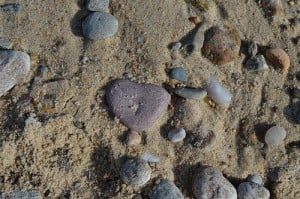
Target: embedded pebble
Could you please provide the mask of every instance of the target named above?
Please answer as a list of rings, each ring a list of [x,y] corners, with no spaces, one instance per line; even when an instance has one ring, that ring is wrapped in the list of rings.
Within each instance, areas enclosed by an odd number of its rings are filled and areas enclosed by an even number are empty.
[[[0,49],[11,49],[13,45],[13,44],[9,39],[5,38],[0,38]]]
[[[205,98],[207,96],[207,92],[203,89],[193,88],[176,88],[174,91],[174,93],[181,97],[189,99],[199,100]]]
[[[262,0],[262,6],[267,15],[272,16],[274,16],[275,15],[283,12],[283,6],[281,0]]]
[[[247,48],[247,52],[248,56],[252,57],[256,55],[258,51],[258,48],[256,42],[255,43],[252,39],[251,41],[248,41]]]
[[[125,183],[129,185],[139,186],[143,186],[145,184],[150,180],[151,176],[151,169],[147,162],[143,161],[145,160],[137,159],[129,159],[131,160],[127,160],[122,166],[120,172],[120,176],[121,178],[124,182]]]
[[[109,0],[87,0],[86,2],[86,6],[87,10],[94,11],[106,11],[104,10],[108,9],[109,5]]]
[[[270,128],[267,132],[265,136],[265,140],[266,144],[271,145],[269,146],[273,146],[278,145],[282,143],[286,136],[286,132],[285,129],[279,126],[274,126]]]
[[[0,96],[1,96],[6,92],[16,85],[17,83],[21,81],[30,70],[30,58],[28,54],[19,51],[7,50],[0,50]]]
[[[228,26],[213,26],[205,32],[205,37],[203,46],[202,51],[203,55],[209,59],[211,61],[216,64],[225,64],[232,61],[238,57],[240,48],[241,42],[239,35],[236,30]]]
[[[211,75],[208,81],[206,89],[207,91],[208,96],[213,99],[213,101],[220,105],[223,104],[228,103],[232,102],[231,101],[232,96],[229,90],[221,85],[214,75]]]
[[[250,69],[256,70],[260,71],[269,69],[269,67],[266,62],[265,57],[264,59],[263,55],[258,55],[254,56],[248,59],[246,63],[246,66]]]
[[[160,117],[163,112],[167,110],[168,104],[170,104],[171,98],[168,92],[163,88],[159,86],[152,84],[139,84],[126,79],[118,79],[109,83],[105,91],[106,95],[106,99],[109,109],[116,117],[120,118],[120,121],[130,129],[136,131],[142,131],[147,129]]]
[[[185,82],[187,81],[188,77],[184,68],[182,67],[179,67],[171,69],[170,73],[170,77],[177,80]]]
[[[180,128],[174,128],[176,129],[172,129],[170,132],[169,130],[168,137],[172,142],[179,142],[183,140],[186,136],[186,133],[184,129]]]
[[[172,45],[172,50],[176,51],[180,50],[180,49],[182,46],[181,42],[177,42]]]
[[[263,186],[256,183],[248,182],[242,182],[238,187],[238,198],[241,199],[268,199],[270,198],[270,194],[269,190],[268,190],[264,187]]]
[[[261,177],[257,175],[250,175],[247,177],[247,181],[250,182],[255,183],[261,185],[263,185],[263,181]]]
[[[118,20],[112,15],[108,13],[101,11],[97,11],[99,12],[94,12],[87,16],[87,18],[83,21],[82,25],[83,31],[83,35],[87,38],[92,39],[90,40],[105,39],[113,36],[117,33],[118,29]]]
[[[284,70],[288,70],[290,66],[290,59],[288,54],[283,50],[279,48],[275,48],[273,49],[268,49],[266,52],[266,58],[276,67],[278,67]]]
[[[159,157],[147,152],[145,152],[141,157],[141,159],[147,162],[153,163],[157,163],[161,160],[160,159]]]
[[[19,12],[22,8],[21,4],[17,3],[8,3],[10,4],[5,4],[0,6],[0,9],[1,7],[2,11],[7,12],[11,12],[15,13]]]
[[[159,184],[156,185],[153,189],[150,199],[184,199],[184,198],[181,192],[177,186],[171,181],[167,179],[162,179]]]
[[[237,194],[236,190],[232,184],[224,177],[223,177],[222,173],[212,167],[208,166],[204,166],[195,174],[193,182],[193,192],[196,198],[199,199],[237,199]]]
[[[140,144],[141,142],[141,137],[138,132],[132,131],[127,135],[126,145],[127,144],[129,146],[135,146]]]

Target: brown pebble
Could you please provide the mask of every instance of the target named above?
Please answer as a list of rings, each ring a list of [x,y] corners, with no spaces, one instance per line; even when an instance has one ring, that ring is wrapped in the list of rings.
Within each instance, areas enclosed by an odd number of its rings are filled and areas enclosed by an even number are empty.
[[[268,49],[266,52],[266,57],[270,63],[271,62],[275,67],[279,67],[284,70],[288,70],[290,66],[290,59],[288,54],[283,50],[279,48],[275,48],[273,49]]]
[[[128,146],[135,146],[141,143],[141,137],[137,132],[133,131],[132,131],[128,134],[127,138],[126,143]]]

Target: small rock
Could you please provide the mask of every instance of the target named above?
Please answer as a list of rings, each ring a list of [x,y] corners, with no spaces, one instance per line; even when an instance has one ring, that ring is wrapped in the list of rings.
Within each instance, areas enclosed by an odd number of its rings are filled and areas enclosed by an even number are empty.
[[[157,163],[161,160],[160,159],[159,157],[147,152],[145,152],[141,157],[141,159],[147,162],[153,163]]]
[[[270,128],[267,132],[265,136],[265,140],[266,144],[271,145],[269,146],[273,146],[278,145],[282,143],[286,136],[286,132],[285,129],[279,126],[274,126]]]
[[[208,166],[203,166],[195,175],[193,182],[193,192],[196,198],[199,199],[231,199],[237,199],[237,194],[236,190],[232,184],[224,177],[223,177],[222,173],[212,167]]]
[[[170,48],[174,51],[178,51],[182,46],[181,42],[175,42],[172,46],[172,48]]]
[[[227,104],[231,102],[232,96],[229,90],[220,84],[220,83],[214,75],[211,75],[207,83],[206,90],[209,97],[213,99],[213,101],[220,105],[225,104]]]
[[[7,12],[12,12],[16,13],[20,11],[22,8],[22,6],[18,3],[11,3],[3,5],[0,6],[2,10],[2,11]]]
[[[258,70],[260,71],[269,69],[269,67],[266,62],[265,57],[264,59],[263,55],[257,55],[253,57],[252,57],[247,60],[246,65],[249,69]]]
[[[109,5],[109,0],[87,0],[86,2],[86,6],[87,10],[94,11],[104,11],[108,9]]]
[[[239,35],[236,30],[228,26],[213,26],[205,32],[205,38],[202,50],[204,56],[206,57],[214,63],[217,64],[225,64],[232,61],[238,57],[240,48],[241,42]]]
[[[266,13],[267,15],[272,16],[276,15],[283,12],[283,6],[281,0],[262,0],[262,7]]]
[[[279,67],[284,70],[288,70],[290,66],[290,59],[288,54],[283,50],[279,48],[275,48],[273,49],[268,49],[266,52],[266,57],[274,66]]]
[[[0,38],[0,49],[11,49],[13,45],[13,44],[9,39],[5,38]]]
[[[23,79],[26,74],[30,71],[30,58],[28,54],[19,51],[7,50],[0,50],[0,96],[1,96],[6,92],[12,88],[16,84]]]
[[[150,84],[139,84],[126,79],[119,79],[111,82],[107,87],[105,92],[106,94],[106,99],[110,110],[113,114],[119,118],[122,123],[132,130],[137,131],[142,131],[148,129],[160,116],[167,108],[170,102],[171,98],[167,91],[161,87],[156,85]]]
[[[243,182],[245,183],[241,183],[238,188],[238,198],[241,199],[269,199],[270,197],[270,192],[264,187],[256,183],[248,182]]]
[[[132,131],[128,134],[126,144],[129,146],[135,146],[140,144],[141,142],[141,136],[139,135],[140,134],[134,131]]]
[[[124,165],[123,164],[121,168],[120,175],[121,178],[126,184],[131,185],[138,186],[142,186],[147,183],[150,179],[151,175],[151,169],[149,165],[143,160],[139,159],[129,159],[131,160],[127,160]]]
[[[261,177],[257,175],[250,175],[247,177],[247,181],[250,182],[255,183],[259,185],[263,185],[263,181]]]
[[[177,129],[172,129],[170,132],[169,130],[168,137],[172,142],[179,142],[183,140],[186,136],[186,133],[184,129],[180,128],[175,128]]]
[[[162,179],[159,184],[154,187],[150,199],[184,199],[184,198],[181,192],[178,188],[174,183],[167,179]]]
[[[171,69],[170,73],[170,77],[177,80],[185,82],[187,81],[188,77],[184,68],[182,67],[179,67]]]
[[[113,36],[117,33],[118,29],[118,20],[112,15],[108,13],[106,13],[102,11],[98,11],[98,12],[91,13],[83,22],[82,26],[83,30],[83,35],[87,38],[92,39],[90,40],[105,39]]]
[[[205,98],[207,96],[207,92],[203,89],[193,88],[176,88],[174,91],[174,93],[181,97],[189,99],[199,100]]]
[[[258,48],[256,42],[255,43],[252,39],[251,41],[248,41],[247,48],[247,52],[248,56],[252,57],[256,55],[258,51]]]

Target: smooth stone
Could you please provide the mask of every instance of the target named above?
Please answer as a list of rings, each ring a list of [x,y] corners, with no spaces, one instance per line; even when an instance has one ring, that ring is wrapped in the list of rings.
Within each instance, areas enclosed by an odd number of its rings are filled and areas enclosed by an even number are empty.
[[[247,177],[247,181],[250,182],[255,183],[261,185],[263,185],[263,181],[261,177],[257,175],[250,175]]]
[[[170,77],[173,79],[174,79],[185,82],[188,80],[188,77],[184,68],[182,67],[179,67],[171,69],[170,73]]]
[[[3,11],[6,12],[12,12],[16,13],[20,11],[22,8],[21,4],[17,3],[7,3],[9,4],[5,4],[0,6]]]
[[[181,46],[182,48],[182,43],[181,42],[177,42],[172,45],[172,49],[173,51],[177,51],[180,50]]]
[[[156,185],[153,189],[150,199],[184,199],[184,198],[181,192],[177,186],[171,181],[167,179],[162,179],[159,184]]]
[[[266,52],[266,57],[268,61],[272,63],[275,67],[278,67],[284,70],[288,70],[290,66],[290,59],[288,54],[282,49],[278,48],[273,48],[275,49],[268,49]]]
[[[19,51],[9,50],[0,50],[0,96],[1,96],[6,92],[16,85],[17,83],[21,81],[30,70],[30,58],[28,54]]]
[[[109,0],[87,0],[86,2],[86,6],[87,10],[94,11],[106,11],[104,10],[108,9],[109,5]]]
[[[105,39],[113,36],[117,33],[118,29],[118,20],[112,15],[108,13],[106,13],[102,11],[97,11],[99,12],[94,12],[87,16],[87,18],[83,21],[82,25],[83,31],[83,35],[87,38],[91,39],[92,40]]]
[[[223,177],[222,173],[212,167],[208,166],[203,166],[202,169],[195,174],[193,182],[193,192],[196,198],[199,199],[237,199],[237,194],[236,190],[232,184],[224,177]]]
[[[238,198],[241,199],[268,199],[270,198],[270,194],[269,190],[268,190],[264,187],[256,183],[248,182],[243,182],[245,183],[241,183],[238,187]]]
[[[147,162],[153,163],[157,163],[160,162],[160,158],[159,157],[147,152],[145,152],[141,157],[141,159]]]
[[[139,186],[143,186],[145,184],[150,180],[151,176],[151,169],[147,162],[143,161],[145,160],[137,159],[129,159],[131,160],[127,160],[122,166],[120,172],[120,176],[121,178],[124,182],[125,183],[129,185]]]
[[[267,132],[265,136],[265,140],[266,144],[270,146],[274,146],[278,145],[282,143],[286,136],[286,132],[285,129],[279,126],[274,126],[270,128]]]
[[[207,92],[203,89],[193,88],[176,88],[174,91],[175,94],[181,97],[189,99],[199,100],[205,98],[207,96]]]
[[[0,49],[11,49],[13,45],[13,44],[9,39],[5,38],[0,38]]]
[[[138,135],[140,134],[134,131],[132,131],[128,134],[126,144],[129,146],[135,146],[141,143],[142,138],[140,137],[142,136]]]
[[[256,55],[258,51],[258,48],[256,42],[255,43],[252,39],[251,41],[248,41],[247,46],[247,52],[248,56],[252,57]]]
[[[257,70],[262,71],[260,70],[265,70],[269,69],[269,67],[266,62],[265,57],[264,59],[263,55],[255,55],[257,56],[252,57],[247,60],[246,65],[249,69]]]
[[[184,129],[180,128],[174,128],[176,129],[172,129],[170,132],[169,130],[168,137],[172,142],[179,142],[183,140],[186,136],[186,133]]]
[[[113,81],[107,86],[106,91],[106,99],[110,110],[115,116],[119,118],[122,123],[132,130],[137,131],[143,131],[147,129],[152,126],[154,122],[158,119],[167,108],[171,101],[171,97],[167,91],[163,88],[159,86],[152,84],[139,84],[126,79],[118,79]]]

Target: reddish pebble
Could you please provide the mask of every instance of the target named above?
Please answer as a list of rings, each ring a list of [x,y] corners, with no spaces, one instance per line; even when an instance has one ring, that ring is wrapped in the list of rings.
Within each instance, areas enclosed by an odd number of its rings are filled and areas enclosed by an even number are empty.
[[[267,58],[269,62],[271,62],[274,66],[279,67],[284,70],[288,70],[290,66],[290,59],[288,54],[283,50],[279,48],[273,48],[275,49],[270,49],[266,51],[266,58]]]

